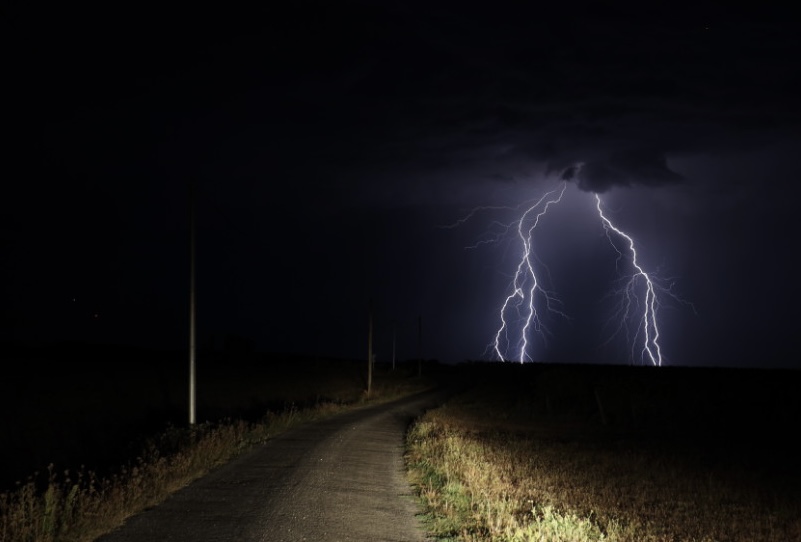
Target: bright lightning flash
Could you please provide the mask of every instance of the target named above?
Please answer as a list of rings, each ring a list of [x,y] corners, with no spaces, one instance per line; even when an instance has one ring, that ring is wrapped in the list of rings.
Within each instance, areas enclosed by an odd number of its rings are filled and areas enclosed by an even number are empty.
[[[560,188],[552,189],[530,206],[522,205],[514,210],[525,209],[518,220],[508,223],[492,222],[497,232],[466,248],[473,249],[484,243],[495,243],[515,230],[520,250],[520,257],[511,281],[511,292],[505,298],[499,310],[500,324],[485,353],[501,361],[517,359],[522,363],[535,360],[529,351],[531,345],[530,335],[535,331],[545,342],[548,331],[541,317],[547,312],[568,318],[559,308],[560,302],[553,293],[544,288],[540,279],[542,272],[549,273],[548,267],[538,258],[534,245],[534,236],[541,218],[545,216],[551,206],[562,201],[568,182],[563,181]],[[638,255],[633,238],[613,224],[603,211],[601,197],[595,193],[595,205],[609,243],[618,255],[616,265],[623,259],[630,261],[633,272],[620,276],[621,287],[612,291],[621,298],[612,319],[618,322],[617,330],[609,340],[624,329],[631,346],[631,358],[660,367],[664,360],[660,343],[660,330],[657,319],[663,295],[686,304],[672,292],[672,286],[662,286],[657,278],[648,274],[638,260]],[[485,210],[513,209],[509,207],[478,207],[448,228],[457,227],[473,217],[477,212]]]
[[[512,226],[516,226],[521,248],[521,256],[512,280],[512,292],[507,296],[500,309],[500,325],[490,346],[499,360],[503,361],[509,359],[505,352],[505,348],[517,347],[520,362],[534,360],[528,352],[529,342],[529,334],[532,329],[544,336],[545,327],[542,323],[538,306],[544,305],[545,310],[567,316],[555,307],[556,299],[552,294],[543,288],[536,272],[533,260],[537,259],[533,246],[533,236],[541,218],[546,214],[550,205],[560,202],[567,185],[563,182],[561,188],[550,191],[528,208]],[[517,315],[516,322],[519,328],[519,333],[516,339],[509,338],[513,323],[509,320],[511,313]]]
[[[670,290],[659,286],[654,281],[638,262],[634,239],[615,226],[603,213],[600,196],[595,193],[596,207],[603,224],[606,235],[611,245],[618,254],[618,262],[624,255],[612,239],[613,234],[623,239],[628,246],[628,251],[631,255],[631,263],[636,272],[624,277],[623,287],[616,292],[623,296],[617,312],[620,322],[619,331],[630,319],[634,318],[637,324],[632,344],[632,358],[637,359],[637,345],[640,345],[639,359],[649,362],[655,366],[661,366],[663,362],[663,357],[659,341],[660,335],[657,319],[657,314],[660,307],[658,293],[663,292],[675,298]]]

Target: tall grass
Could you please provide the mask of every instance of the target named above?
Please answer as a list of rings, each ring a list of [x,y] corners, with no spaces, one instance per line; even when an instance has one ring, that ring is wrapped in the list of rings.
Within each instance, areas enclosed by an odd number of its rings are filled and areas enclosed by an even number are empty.
[[[667,446],[651,446],[636,439],[577,431],[571,426],[545,418],[523,420],[506,406],[485,395],[481,399],[465,396],[427,414],[415,423],[407,435],[407,458],[411,480],[425,508],[427,527],[432,535],[443,540],[478,541],[557,541],[586,542],[749,541],[784,542],[801,539],[801,489],[792,482],[796,474],[784,481],[766,481],[753,466],[711,461],[687,448]]]

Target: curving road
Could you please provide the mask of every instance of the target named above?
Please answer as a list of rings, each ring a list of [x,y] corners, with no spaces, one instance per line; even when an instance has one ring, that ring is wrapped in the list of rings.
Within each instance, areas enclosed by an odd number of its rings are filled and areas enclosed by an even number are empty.
[[[99,538],[96,542],[211,541],[314,541],[415,542],[428,540],[418,516],[420,512],[405,473],[403,458],[404,433],[412,419],[445,399],[446,391],[422,393],[385,404],[368,406],[283,433],[252,452],[240,457],[179,491],[160,505],[131,518],[120,529]]]

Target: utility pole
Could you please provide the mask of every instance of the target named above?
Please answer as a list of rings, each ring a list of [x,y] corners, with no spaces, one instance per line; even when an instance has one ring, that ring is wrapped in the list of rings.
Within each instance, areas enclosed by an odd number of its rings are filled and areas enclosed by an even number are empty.
[[[190,270],[189,293],[189,424],[193,426],[196,422],[196,367],[195,358],[196,354],[195,285],[195,197],[193,181],[190,181],[189,188],[189,215],[190,245]]]
[[[422,377],[422,317],[421,314],[418,318],[418,377]]]
[[[395,371],[396,365],[395,366],[396,354],[396,327],[394,323],[393,324],[393,337],[392,358],[392,370]]]
[[[368,365],[367,388],[367,399],[370,398],[372,379],[373,360],[372,343],[373,324],[372,321],[372,300],[370,300],[368,310],[368,319],[369,323],[368,330]]]

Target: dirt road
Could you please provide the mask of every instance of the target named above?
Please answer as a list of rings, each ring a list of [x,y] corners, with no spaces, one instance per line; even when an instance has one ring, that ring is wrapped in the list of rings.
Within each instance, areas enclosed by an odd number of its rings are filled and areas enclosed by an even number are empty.
[[[237,541],[307,541],[414,542],[427,540],[418,515],[420,511],[405,474],[402,455],[404,433],[410,421],[426,409],[441,403],[445,392],[427,392],[386,404],[369,406],[287,432],[186,487],[158,506],[129,519],[121,528],[100,538],[97,542]]]

